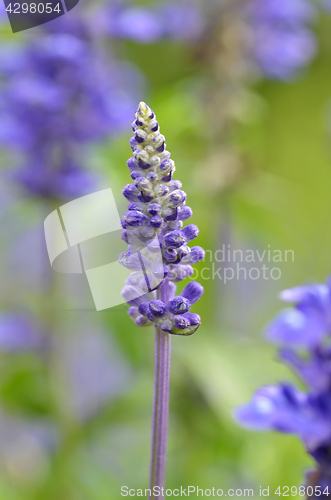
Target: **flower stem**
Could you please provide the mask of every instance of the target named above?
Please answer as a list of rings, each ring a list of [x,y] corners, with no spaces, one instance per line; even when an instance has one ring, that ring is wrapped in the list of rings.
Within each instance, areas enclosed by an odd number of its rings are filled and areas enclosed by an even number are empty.
[[[157,328],[155,338],[155,369],[154,392],[153,418],[152,429],[151,465],[150,468],[150,486],[151,491],[150,500],[160,498],[163,496],[154,494],[153,489],[154,486],[161,488],[165,486],[165,475],[166,467],[167,445],[168,420],[169,406],[170,368],[171,342],[171,338],[169,334],[162,332],[160,328]],[[168,299],[168,282],[166,279],[158,292],[158,297],[166,303]]]

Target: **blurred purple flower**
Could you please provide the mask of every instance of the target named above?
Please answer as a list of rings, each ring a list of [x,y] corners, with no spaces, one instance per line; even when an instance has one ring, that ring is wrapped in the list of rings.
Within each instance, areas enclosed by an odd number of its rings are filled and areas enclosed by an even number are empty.
[[[310,1],[306,0],[253,0],[250,7],[251,12],[256,20],[257,21],[267,23],[279,23],[287,26],[291,26],[295,27],[304,23],[310,22],[315,17],[315,10]]]
[[[64,16],[43,27],[36,38],[24,45],[4,45],[0,52],[0,143],[16,151],[21,168],[13,178],[22,184],[29,193],[46,197],[73,198],[94,190],[98,178],[84,171],[84,146],[117,133],[125,126],[134,109],[137,89],[138,73],[129,66],[111,59],[100,47],[96,48],[95,40],[83,20],[74,16]]]
[[[63,364],[63,394],[66,401],[66,405],[70,412],[79,420],[86,420],[100,411],[108,401],[121,395],[127,389],[131,380],[131,370],[116,348],[109,335],[95,325],[85,322],[69,332],[65,339],[58,340],[58,355]]]
[[[329,478],[328,483],[331,487],[331,350],[330,346],[331,324],[331,278],[324,284],[314,284],[295,288],[283,291],[280,296],[283,301],[296,303],[295,307],[281,312],[269,326],[267,332],[268,338],[281,346],[280,358],[288,364],[300,375],[308,389],[306,393],[301,392],[289,384],[265,387],[257,391],[250,403],[238,409],[235,416],[244,426],[258,430],[277,430],[281,432],[297,434],[304,443],[308,451],[316,460],[322,471],[327,472]]]
[[[12,178],[24,187],[30,194],[46,197],[51,197],[67,199],[73,199],[89,193],[98,187],[98,176],[77,166],[70,165],[69,160],[66,165],[62,165],[57,169],[56,174],[48,165],[44,165],[40,162],[22,168],[13,173]]]
[[[24,350],[39,349],[45,344],[45,339],[39,324],[28,315],[8,312],[0,312],[0,351],[5,352],[15,352]]]
[[[198,36],[202,34],[204,23],[201,10],[198,7],[198,5],[191,1],[183,0],[180,2],[174,2],[168,1],[160,4],[158,14],[163,21],[165,36],[172,39],[185,40],[194,40],[198,38]]]
[[[312,452],[321,445],[331,441],[331,428],[330,424],[331,404],[331,400],[318,395],[314,396],[309,396],[299,391],[289,383],[277,386],[268,386],[260,389],[254,396],[251,402],[237,411],[237,417],[246,427],[259,430],[276,430],[285,433],[294,433],[298,435]]]
[[[179,2],[159,2],[152,5],[152,7],[143,7],[131,6],[128,2],[122,1],[115,2],[111,5],[100,11],[99,18],[104,30],[110,37],[128,39],[140,43],[151,43],[166,38],[185,40],[196,38],[201,34],[203,25],[202,15],[196,3],[183,0]]]
[[[283,80],[287,80],[292,78],[311,61],[316,51],[316,39],[307,26],[314,20],[315,11],[311,3],[307,0],[252,0],[249,9],[250,18],[253,30],[253,49],[256,60],[264,74],[268,77]]]
[[[140,43],[149,43],[159,40],[163,35],[163,28],[157,14],[145,8],[139,7],[126,7],[124,4],[120,6],[121,5],[115,3],[108,11],[108,15],[105,20],[105,26],[107,22],[108,35],[117,38],[125,38],[133,40]]]

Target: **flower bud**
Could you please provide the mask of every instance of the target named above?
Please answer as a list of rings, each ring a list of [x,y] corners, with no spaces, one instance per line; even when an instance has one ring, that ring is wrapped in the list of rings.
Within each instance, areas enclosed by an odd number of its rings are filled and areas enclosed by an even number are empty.
[[[153,216],[149,221],[150,226],[154,228],[154,229],[158,229],[162,227],[163,222],[163,218],[159,215],[155,215],[157,216]]]
[[[181,296],[185,298],[192,304],[196,303],[200,298],[203,293],[204,289],[200,283],[192,281],[193,282],[188,283],[184,289],[181,294]]]
[[[191,248],[189,254],[188,254],[182,258],[182,263],[186,264],[190,264],[193,265],[199,262],[204,259],[205,255],[205,251],[201,247],[197,246]]]
[[[136,184],[129,184],[125,186],[122,192],[122,193],[127,200],[132,202],[136,201],[137,196],[141,193],[140,192],[139,189],[134,185]]]
[[[146,325],[148,321],[146,317],[141,315],[139,316],[135,319],[135,322],[136,326],[140,326],[138,327],[144,326]]]
[[[152,216],[159,215],[161,212],[161,207],[160,205],[156,203],[151,203],[153,204],[148,205],[147,209],[147,213]]]
[[[130,210],[124,214],[121,220],[122,227],[125,229],[128,226],[142,226],[148,223],[148,217],[144,214],[143,213],[136,210]]]
[[[165,316],[167,308],[163,301],[159,300],[152,300],[149,304],[149,310],[153,317],[156,318],[161,318]]]
[[[185,237],[182,233],[182,231],[176,230],[165,235],[164,239],[164,243],[166,247],[173,248],[178,248],[183,245],[186,241]]]
[[[185,298],[181,296],[176,296],[178,297],[175,297],[167,303],[167,308],[171,313],[176,315],[179,314],[183,314],[189,311],[189,310],[191,306],[188,300]]]
[[[199,315],[197,314],[188,312],[183,315],[189,322],[190,324],[190,326],[197,326],[201,324],[201,319]]]
[[[191,208],[187,206],[181,206],[183,207],[179,207],[178,214],[178,219],[183,221],[189,219],[192,215],[193,213]]]
[[[170,208],[176,208],[183,204],[185,202],[186,198],[186,194],[185,192],[178,189],[173,191],[167,196],[167,197],[165,201]]]
[[[179,329],[183,330],[189,327],[190,325],[189,321],[186,317],[181,315],[178,315],[173,318],[174,328],[175,329]]]
[[[146,153],[143,149],[139,149],[134,152],[134,156],[137,163],[140,168],[144,170],[150,168],[149,157],[148,153]]]
[[[199,230],[197,226],[193,224],[190,224],[182,229],[181,232],[184,237],[185,237],[186,241],[190,241],[196,238],[199,234]]]

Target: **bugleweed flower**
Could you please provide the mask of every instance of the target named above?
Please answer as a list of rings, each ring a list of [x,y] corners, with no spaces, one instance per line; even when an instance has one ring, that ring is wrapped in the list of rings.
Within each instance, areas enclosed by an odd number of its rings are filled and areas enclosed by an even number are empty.
[[[315,11],[311,3],[307,0],[252,0],[249,7],[253,33],[254,56],[262,71],[267,77],[285,80],[289,79],[296,75],[298,71],[308,65],[315,53],[316,49],[315,37],[309,29],[309,25],[315,17]]]
[[[197,226],[192,224],[183,227],[185,221],[191,217],[193,211],[186,204],[186,194],[182,189],[182,183],[178,180],[174,180],[175,164],[165,146],[165,138],[159,131],[159,126],[154,113],[145,103],[140,102],[132,127],[135,135],[129,141],[134,154],[127,162],[133,182],[124,188],[123,194],[130,203],[127,211],[122,218],[122,239],[128,243],[128,251],[119,255],[119,262],[128,269],[134,271],[127,280],[121,296],[130,304],[129,314],[138,326],[156,325],[164,332],[182,335],[192,334],[200,325],[200,315],[189,312],[192,305],[198,301],[203,292],[203,288],[199,283],[192,281],[186,286],[180,295],[176,296],[176,283],[192,275],[193,271],[192,266],[204,258],[204,250],[198,246],[189,247],[188,243],[195,239],[199,233]],[[157,295],[157,290],[165,278],[168,282],[166,298],[162,301]],[[162,251],[162,260],[154,260],[141,255],[141,250],[146,247],[150,250],[149,255]]]
[[[308,474],[309,481],[315,481],[315,485],[320,486],[323,491],[328,486],[331,494],[331,350],[330,346],[331,324],[331,278],[324,284],[315,284],[293,288],[282,292],[280,297],[283,301],[296,303],[295,307],[283,310],[268,327],[267,335],[270,340],[280,345],[280,359],[290,365],[303,381],[307,388],[305,393],[289,383],[263,387],[257,391],[250,403],[238,409],[236,415],[239,421],[247,427],[258,430],[277,430],[281,432],[297,434],[304,443],[308,453],[315,459],[318,465],[318,472]]]
[[[171,335],[191,335],[198,329],[201,321],[199,315],[191,312],[191,306],[199,300],[203,292],[203,288],[199,283],[192,281],[187,284],[180,295],[176,295],[176,283],[192,275],[192,265],[203,259],[205,251],[199,246],[189,248],[188,243],[196,238],[199,233],[197,226],[190,224],[184,227],[184,222],[191,217],[192,211],[186,204],[186,194],[182,189],[181,182],[173,179],[175,164],[166,148],[164,136],[159,132],[159,126],[154,113],[145,103],[141,102],[135,115],[135,119],[132,125],[134,135],[129,141],[134,155],[127,162],[133,182],[124,187],[123,194],[129,202],[128,210],[123,216],[121,221],[123,229],[121,237],[128,245],[128,250],[119,256],[119,262],[125,267],[132,271],[122,291],[122,296],[130,306],[129,314],[137,326],[155,326],[155,372],[150,475],[150,499],[161,497],[154,492],[155,485],[162,489],[165,485],[169,401],[171,342]]]

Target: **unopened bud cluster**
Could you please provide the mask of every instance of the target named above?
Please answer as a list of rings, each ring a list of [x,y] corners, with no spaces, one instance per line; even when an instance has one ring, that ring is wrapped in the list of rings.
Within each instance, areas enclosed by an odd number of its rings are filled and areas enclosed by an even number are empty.
[[[197,329],[200,324],[200,316],[189,312],[190,306],[199,299],[203,292],[203,288],[199,283],[190,282],[179,296],[175,297],[176,287],[175,283],[189,277],[193,274],[192,266],[204,258],[204,251],[200,246],[189,247],[188,243],[197,237],[199,233],[198,227],[192,223],[183,228],[183,222],[191,217],[193,211],[186,204],[186,194],[182,189],[182,183],[178,180],[173,180],[175,165],[165,147],[165,138],[159,131],[159,126],[154,113],[143,101],[139,106],[132,127],[135,135],[129,141],[134,155],[127,162],[133,182],[124,188],[123,194],[130,203],[127,211],[122,218],[122,238],[128,245],[128,251],[121,254],[118,260],[122,265],[135,272],[127,279],[122,295],[131,306],[128,312],[138,327],[154,324],[166,332],[177,334],[188,334]],[[157,299],[156,290],[164,280],[167,280],[167,302]],[[140,251],[147,247],[151,253],[161,251],[162,259],[154,261],[143,256]],[[142,272],[142,264],[146,273]]]

